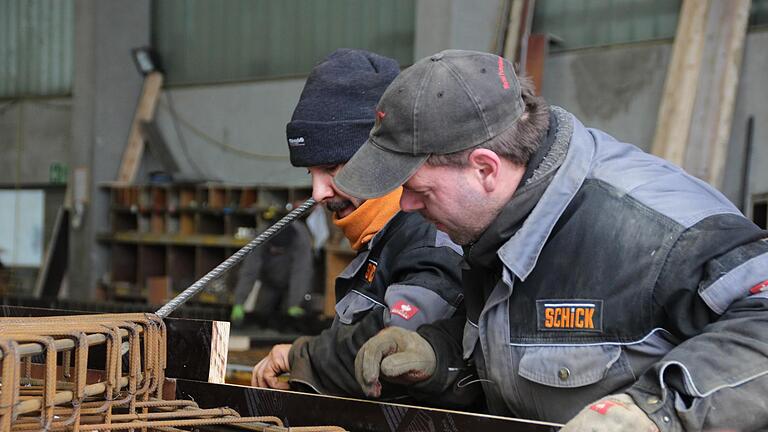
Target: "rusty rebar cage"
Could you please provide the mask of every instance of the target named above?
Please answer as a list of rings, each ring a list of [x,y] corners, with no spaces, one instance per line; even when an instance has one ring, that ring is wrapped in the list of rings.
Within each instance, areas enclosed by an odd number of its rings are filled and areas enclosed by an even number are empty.
[[[241,429],[261,431],[340,431],[344,429],[332,426],[286,428],[277,416],[242,417],[235,411],[227,407],[202,409],[193,401],[163,399],[164,374],[166,365],[166,329],[162,319],[153,314],[137,313],[22,318],[0,318],[0,431],[71,431],[140,430],[175,431],[224,425]],[[88,369],[88,364],[100,366]]]

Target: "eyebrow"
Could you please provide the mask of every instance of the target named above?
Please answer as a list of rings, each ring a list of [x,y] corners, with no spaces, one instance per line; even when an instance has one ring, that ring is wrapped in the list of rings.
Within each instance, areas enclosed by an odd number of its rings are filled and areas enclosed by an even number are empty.
[[[429,190],[431,188],[427,187],[423,187],[420,189],[409,187],[404,184],[402,186],[404,190],[407,190],[411,192],[418,193],[423,193]]]

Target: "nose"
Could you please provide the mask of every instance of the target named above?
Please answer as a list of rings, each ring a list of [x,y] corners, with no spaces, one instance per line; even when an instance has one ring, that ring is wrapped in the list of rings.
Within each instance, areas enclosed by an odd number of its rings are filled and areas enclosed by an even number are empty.
[[[424,205],[418,194],[407,190],[408,189],[403,189],[400,202],[400,206],[402,210],[408,212],[412,212],[417,211],[424,208]]]
[[[332,186],[332,180],[331,176],[323,174],[312,174],[312,197],[319,203],[332,198],[335,196],[335,191]]]

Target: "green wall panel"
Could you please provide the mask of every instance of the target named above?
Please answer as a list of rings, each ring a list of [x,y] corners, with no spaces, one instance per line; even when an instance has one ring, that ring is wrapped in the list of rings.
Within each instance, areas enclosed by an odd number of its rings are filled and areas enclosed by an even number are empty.
[[[47,95],[63,95],[71,93],[73,68],[74,0],[0,0],[0,97],[36,96]]]
[[[539,33],[549,33],[560,39],[562,43],[552,46],[553,51],[573,49],[622,43],[627,43],[674,37],[681,0],[537,0],[534,15],[533,31]]]
[[[385,1],[363,0],[154,0],[152,8],[152,39],[170,84],[188,84],[247,80],[303,74],[307,73],[315,63],[337,47],[363,48],[396,58],[403,64],[411,63],[413,54],[415,10],[415,0],[393,0]]]
[[[539,33],[550,33],[561,41],[552,47],[552,51],[557,51],[653,40],[674,38],[682,0],[536,0],[534,14],[533,31]],[[752,0],[749,23],[750,28],[768,25],[768,0]]]

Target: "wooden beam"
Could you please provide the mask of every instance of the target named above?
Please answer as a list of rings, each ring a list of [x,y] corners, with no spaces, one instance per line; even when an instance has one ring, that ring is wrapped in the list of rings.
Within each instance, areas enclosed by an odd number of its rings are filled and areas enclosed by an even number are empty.
[[[718,188],[722,187],[731,129],[733,114],[751,1],[747,0],[731,0],[726,2],[716,1],[711,4],[707,18],[705,36],[705,44],[698,83],[698,89],[693,110],[684,167],[690,173]]]
[[[130,183],[134,181],[144,150],[144,140],[141,133],[140,126],[141,122],[146,121],[152,121],[160,94],[163,81],[163,75],[159,72],[154,71],[148,74],[145,78],[141,94],[130,130],[127,144],[123,154],[117,180],[120,182]]]
[[[230,323],[225,321],[213,321],[212,333],[210,351],[208,382],[221,384],[225,382],[230,332]]]
[[[652,148],[654,154],[682,166],[684,161],[700,69],[704,43],[704,32],[707,14],[711,0],[684,0],[681,10],[671,58],[665,82],[661,104],[658,114],[656,132]]]
[[[513,3],[510,8],[506,36],[504,43],[503,57],[514,64],[518,73],[526,70],[527,48],[528,40],[532,23],[535,0],[509,0]]]

